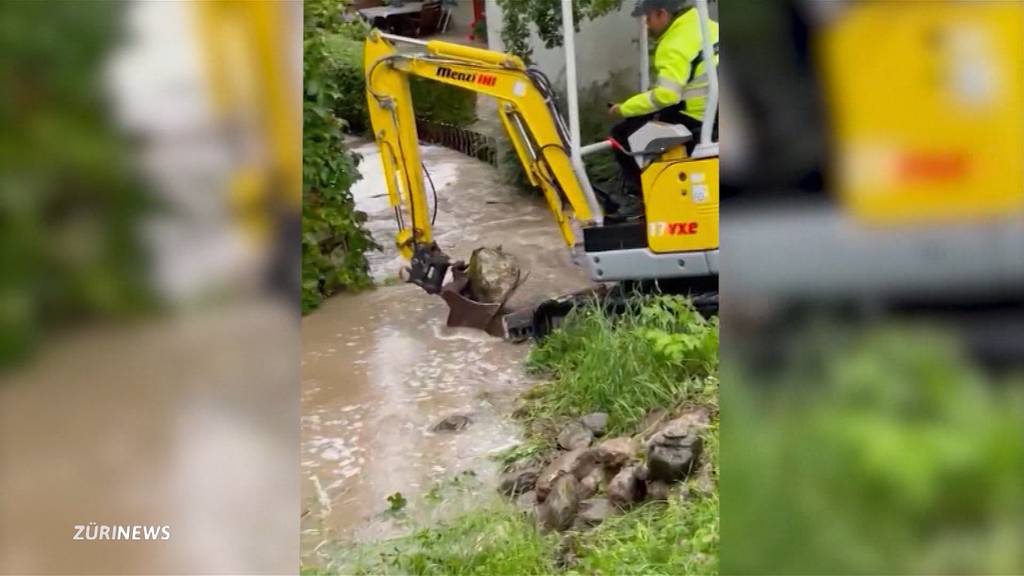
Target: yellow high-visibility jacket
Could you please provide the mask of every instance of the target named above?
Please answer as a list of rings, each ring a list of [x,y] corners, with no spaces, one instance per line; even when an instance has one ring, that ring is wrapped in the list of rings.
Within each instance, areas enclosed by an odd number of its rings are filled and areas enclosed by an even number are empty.
[[[657,72],[657,80],[651,90],[630,97],[619,108],[624,118],[649,114],[685,101],[683,113],[702,121],[706,104],[706,90],[707,84],[706,69],[702,49],[702,39],[698,11],[694,8],[690,8],[674,20],[658,41],[654,57],[654,65]],[[718,61],[719,24],[710,20],[709,26],[716,65]]]

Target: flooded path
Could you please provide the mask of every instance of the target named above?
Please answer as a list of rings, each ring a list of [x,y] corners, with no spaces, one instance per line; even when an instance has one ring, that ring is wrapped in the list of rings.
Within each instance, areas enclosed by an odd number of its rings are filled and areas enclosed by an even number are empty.
[[[508,418],[517,396],[531,384],[522,367],[529,346],[510,344],[480,332],[445,327],[446,308],[442,300],[408,284],[392,284],[362,293],[334,297],[302,321],[302,394],[303,560],[313,561],[313,549],[328,536],[343,539],[378,539],[401,530],[382,513],[388,508],[387,496],[399,491],[410,500],[410,515],[417,516],[418,497],[440,482],[470,469],[485,486],[495,477],[496,465],[489,456],[518,442],[518,428]],[[589,285],[584,271],[573,264],[541,197],[529,197],[500,182],[499,173],[489,165],[442,148],[426,146],[421,149],[439,196],[435,238],[454,259],[467,259],[474,247],[500,245],[516,256],[530,276],[512,302],[525,302],[574,290]],[[381,176],[377,147],[371,143],[356,149],[364,158],[360,167],[364,177],[354,189],[358,207],[369,214],[367,225],[384,250],[371,256],[374,279],[385,284],[395,278],[402,263],[391,243],[395,228]],[[440,419],[455,413],[469,415],[473,424],[459,433],[431,431]]]

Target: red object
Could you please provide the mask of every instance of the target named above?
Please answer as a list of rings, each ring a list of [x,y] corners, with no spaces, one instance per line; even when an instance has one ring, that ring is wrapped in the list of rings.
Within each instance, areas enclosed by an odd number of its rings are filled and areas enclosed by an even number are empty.
[[[682,221],[670,222],[658,221],[649,223],[650,234],[654,236],[661,236],[668,235],[672,236],[689,235],[693,235],[697,233],[698,226],[698,222],[692,221]]]
[[[468,37],[471,40],[476,40],[474,31],[478,22],[485,20],[485,5],[484,0],[473,0],[473,19],[470,25],[470,33]]]
[[[899,173],[903,180],[908,181],[927,182],[960,180],[965,178],[970,170],[970,159],[963,153],[957,151],[941,152],[923,152],[911,151],[899,158]]]

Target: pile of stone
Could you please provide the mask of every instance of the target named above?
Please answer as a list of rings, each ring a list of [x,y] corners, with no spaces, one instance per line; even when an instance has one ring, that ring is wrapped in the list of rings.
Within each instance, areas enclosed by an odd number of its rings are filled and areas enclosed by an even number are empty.
[[[534,510],[541,525],[548,530],[585,530],[638,503],[649,500],[666,500],[673,485],[697,473],[698,490],[714,490],[709,470],[699,470],[703,432],[709,421],[709,411],[704,408],[694,408],[670,420],[665,412],[651,413],[637,436],[603,438],[608,420],[607,413],[590,414],[565,426],[557,436],[558,450],[546,466],[533,465],[511,470],[501,476],[499,491],[516,500],[521,507]]]

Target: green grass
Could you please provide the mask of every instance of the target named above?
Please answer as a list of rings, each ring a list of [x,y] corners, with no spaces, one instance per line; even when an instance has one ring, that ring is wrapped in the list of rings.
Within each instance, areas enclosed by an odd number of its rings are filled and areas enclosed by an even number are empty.
[[[581,538],[577,551],[581,561],[569,573],[576,574],[698,575],[699,574],[718,574],[719,520],[718,496],[689,500],[675,497],[666,504],[647,504],[624,515],[607,521]]]
[[[573,417],[597,410],[609,413],[609,434],[629,431],[651,409],[656,407],[669,408],[685,402],[717,403],[718,334],[717,319],[709,321],[700,316],[685,298],[674,296],[658,296],[634,303],[624,314],[612,317],[595,304],[579,309],[570,315],[562,329],[550,336],[530,353],[529,364],[533,370],[550,376],[550,382],[535,389],[527,398],[527,419]]]
[[[691,575],[718,573],[718,495],[698,498],[676,495],[667,503],[648,503],[609,520],[590,532],[574,534],[574,551],[579,561],[567,567],[557,563],[561,535],[541,534],[528,514],[501,500],[436,527],[420,530],[410,536],[372,545],[353,546],[340,551],[326,568],[304,567],[303,575],[353,574],[439,576],[485,575],[600,574]]]
[[[500,501],[433,528],[422,529],[407,537],[367,546],[357,546],[342,550],[335,558],[335,562],[325,569],[320,569],[320,574],[404,574],[427,575],[511,575],[549,574],[555,571],[554,562],[557,538],[550,535],[542,535],[524,512],[518,510],[510,503]]]

